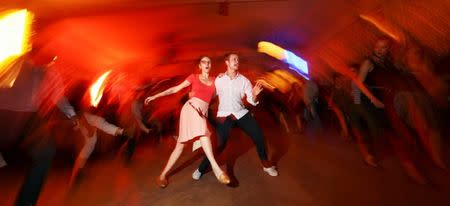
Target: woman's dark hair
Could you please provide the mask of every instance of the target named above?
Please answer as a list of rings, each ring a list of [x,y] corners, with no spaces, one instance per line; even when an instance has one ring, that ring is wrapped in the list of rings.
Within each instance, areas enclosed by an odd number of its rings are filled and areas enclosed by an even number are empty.
[[[205,57],[210,59],[210,57],[205,55],[201,55],[198,59],[197,57],[197,61],[196,61],[198,65],[200,63],[203,58],[205,58]]]

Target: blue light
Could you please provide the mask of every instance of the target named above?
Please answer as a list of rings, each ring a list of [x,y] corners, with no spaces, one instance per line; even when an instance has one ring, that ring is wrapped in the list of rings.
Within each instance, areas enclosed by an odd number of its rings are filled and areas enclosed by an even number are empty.
[[[289,68],[295,71],[306,79],[309,80],[309,74],[308,65],[306,61],[301,58],[297,56],[293,53],[287,50],[285,50],[285,57],[284,61],[290,65],[290,67]]]

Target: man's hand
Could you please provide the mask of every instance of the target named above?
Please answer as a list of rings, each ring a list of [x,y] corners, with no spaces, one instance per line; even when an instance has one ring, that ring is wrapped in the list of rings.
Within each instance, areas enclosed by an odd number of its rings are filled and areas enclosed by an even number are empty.
[[[263,89],[262,84],[262,83],[258,81],[252,90],[253,97],[256,98],[260,93]]]
[[[371,99],[372,105],[373,103],[375,107],[380,108],[384,108],[385,106],[382,102],[375,98],[373,99]]]
[[[115,133],[114,135],[116,136],[123,135],[124,135],[125,130],[122,128],[118,128]]]
[[[78,129],[80,124],[79,121],[79,117],[76,115],[70,118],[70,121],[71,119],[73,125],[73,129],[76,130]]]
[[[150,129],[146,127],[144,127],[143,130],[146,134],[149,134],[150,133]]]

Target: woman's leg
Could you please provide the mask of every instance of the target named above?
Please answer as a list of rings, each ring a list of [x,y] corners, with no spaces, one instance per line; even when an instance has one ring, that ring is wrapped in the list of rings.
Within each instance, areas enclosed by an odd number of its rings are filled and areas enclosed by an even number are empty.
[[[230,181],[229,177],[223,172],[215,159],[213,154],[212,145],[209,137],[205,136],[201,136],[203,137],[200,137],[200,142],[203,149],[207,158],[211,164],[212,169],[216,177],[220,182],[224,184],[228,184]]]
[[[69,182],[69,188],[73,185],[76,180],[79,173],[84,167],[88,159],[92,153],[95,148],[95,147],[97,140],[97,136],[96,131],[95,131],[92,137],[85,137],[85,143],[83,147],[79,153],[75,162]]]
[[[182,153],[184,148],[184,144],[179,142],[178,141],[174,149],[169,158],[168,162],[167,162],[165,167],[161,173],[159,177],[160,180],[162,180],[166,179],[166,176],[167,174],[174,165],[179,158]]]
[[[222,172],[222,171],[214,157],[212,147],[212,145],[209,137],[205,136],[201,136],[203,137],[200,137],[200,142],[206,156],[210,163],[211,163],[212,169],[216,176],[219,176]]]

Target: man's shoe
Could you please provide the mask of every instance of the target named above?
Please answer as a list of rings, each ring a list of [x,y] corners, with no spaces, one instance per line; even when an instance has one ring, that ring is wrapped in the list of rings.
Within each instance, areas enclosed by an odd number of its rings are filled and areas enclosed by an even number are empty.
[[[192,176],[193,179],[195,180],[199,180],[201,178],[202,174],[197,168],[193,173]]]
[[[267,168],[263,167],[264,172],[265,172],[271,176],[276,177],[274,176],[278,176],[278,172],[275,167],[276,166],[271,166],[273,167],[269,167]]]

